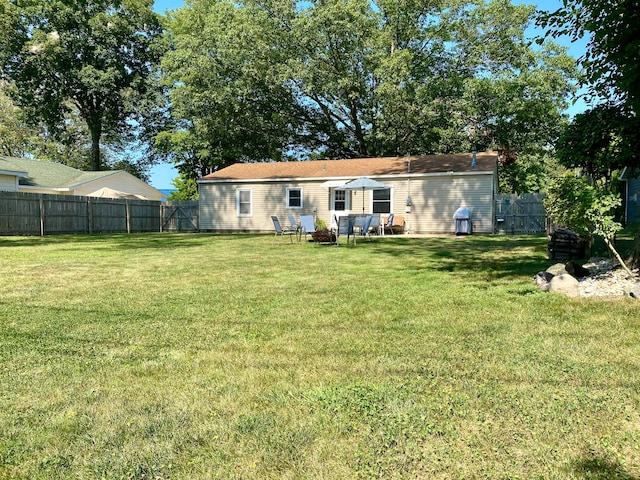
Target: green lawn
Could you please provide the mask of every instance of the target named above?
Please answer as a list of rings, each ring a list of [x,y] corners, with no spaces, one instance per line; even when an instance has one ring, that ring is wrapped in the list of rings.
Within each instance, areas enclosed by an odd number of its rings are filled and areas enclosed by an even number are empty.
[[[570,299],[537,291],[531,277],[547,266],[545,237],[384,238],[338,247],[272,242],[272,236],[229,236],[153,234],[81,237],[0,238],[0,479],[344,479],[355,478],[640,479],[640,304],[635,300]]]

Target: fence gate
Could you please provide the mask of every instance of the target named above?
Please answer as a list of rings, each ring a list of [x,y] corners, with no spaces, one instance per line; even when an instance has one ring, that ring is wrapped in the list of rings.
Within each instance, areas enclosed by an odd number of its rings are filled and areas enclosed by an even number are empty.
[[[547,230],[547,219],[545,210],[542,202],[544,194],[536,194],[506,195],[495,195],[494,199],[495,203],[495,219],[494,228],[496,233],[509,234],[534,233],[545,233]]]
[[[161,206],[161,231],[184,232],[193,232],[199,230],[199,202],[197,201],[166,201]]]

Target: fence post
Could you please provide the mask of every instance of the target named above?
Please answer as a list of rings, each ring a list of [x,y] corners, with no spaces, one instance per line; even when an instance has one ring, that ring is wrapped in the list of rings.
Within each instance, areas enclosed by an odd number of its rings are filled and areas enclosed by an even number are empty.
[[[87,197],[88,217],[88,231],[89,235],[91,235],[93,231],[93,211],[91,197]]]
[[[131,226],[130,209],[130,205],[129,200],[125,200],[125,211],[126,221],[127,233],[130,234],[131,232]]]
[[[44,226],[45,218],[44,205],[44,201],[41,193],[40,196],[39,200],[40,218],[40,236],[44,236]]]

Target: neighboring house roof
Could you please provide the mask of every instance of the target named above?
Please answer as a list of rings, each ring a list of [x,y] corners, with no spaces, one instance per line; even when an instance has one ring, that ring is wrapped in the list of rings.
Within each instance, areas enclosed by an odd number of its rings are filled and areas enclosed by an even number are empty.
[[[123,183],[136,186],[133,192],[120,192],[120,194],[132,194],[140,198],[140,193],[144,193],[145,198],[161,199],[166,197],[166,195],[134,176],[123,170],[101,171],[83,171],[58,163],[21,158],[4,156],[0,155],[0,173],[4,170],[13,171],[18,177],[19,188],[30,191],[48,191],[60,193],[64,192],[84,195],[93,188],[98,189]]]
[[[62,164],[21,158],[0,156],[0,169],[5,166],[9,169],[24,171],[28,174],[19,180],[19,184],[25,186],[36,186],[48,188],[73,188],[88,182],[114,174],[114,171],[85,172]]]
[[[0,175],[8,175],[18,177],[24,177],[28,176],[27,172],[22,172],[5,169],[3,164],[2,166],[1,162],[0,165]]]
[[[203,177],[199,181],[204,183],[222,181],[236,180],[304,178],[309,179],[323,179],[337,177],[384,176],[415,174],[432,174],[452,172],[461,173],[493,172],[496,168],[497,154],[484,152],[475,154],[475,166],[472,165],[473,153],[463,154],[369,158],[336,160],[323,160],[288,162],[254,163],[238,163]]]

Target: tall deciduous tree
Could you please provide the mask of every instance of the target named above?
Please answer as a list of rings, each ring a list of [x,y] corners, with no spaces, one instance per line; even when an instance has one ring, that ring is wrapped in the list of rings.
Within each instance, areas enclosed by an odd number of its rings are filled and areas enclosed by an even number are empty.
[[[58,133],[57,138],[53,138],[43,123],[29,124],[23,110],[15,105],[10,96],[5,94],[11,89],[4,81],[0,81],[0,154],[18,157],[31,157],[63,163],[75,168],[86,169],[88,165],[88,159],[90,155],[90,147],[86,130],[77,115],[68,114],[64,129]]]
[[[557,156],[561,163],[568,168],[577,168],[597,182],[601,180],[607,189],[613,189],[612,181],[614,173],[621,170],[625,167],[640,168],[640,156],[637,149],[640,144],[640,119],[619,106],[602,104],[576,116],[564,130],[558,141],[557,150]]]
[[[7,88],[6,83],[0,81],[0,154],[7,156],[13,156],[17,157],[25,155],[29,148],[29,142],[32,132],[25,123],[22,112],[19,108],[15,106],[10,97],[5,93]]]
[[[98,170],[104,167],[100,152],[101,139],[106,135],[121,135],[133,128],[138,117],[136,107],[139,97],[147,93],[149,86],[148,78],[155,72],[162,52],[156,43],[162,32],[158,16],[152,10],[153,0],[1,0],[0,19],[3,25],[0,37],[1,74],[15,82],[16,88],[15,101],[33,121],[44,121],[52,135],[62,134],[69,115],[75,110],[86,124],[90,137],[92,170]]]
[[[472,130],[478,135],[477,148],[502,147],[515,151],[530,151],[551,143],[558,130],[566,94],[572,89],[572,63],[563,52],[548,46],[547,51],[533,52],[523,34],[533,15],[532,7],[512,7],[505,1],[426,2],[415,0],[316,0],[301,2],[289,0],[194,0],[171,14],[167,27],[174,47],[162,64],[171,90],[173,127],[157,137],[157,145],[181,154],[174,159],[196,175],[238,160],[253,161],[322,156],[328,158],[447,152],[469,150],[474,146]]]
[[[538,21],[540,25],[549,29],[549,34],[555,37],[568,34],[574,41],[587,35],[588,41],[586,53],[580,60],[585,72],[585,78],[594,93],[599,97],[629,104],[636,113],[640,113],[640,3],[636,0],[564,0],[562,7],[553,12],[540,12]]]
[[[167,25],[174,48],[164,57],[162,66],[165,73],[165,82],[172,87],[170,95],[172,116],[167,129],[155,138],[157,149],[170,154],[184,176],[193,178],[209,173],[216,168],[238,161],[284,160],[297,146],[293,139],[295,132],[299,131],[303,112],[286,77],[283,73],[288,60],[288,44],[283,38],[289,31],[288,23],[293,12],[292,7],[284,10],[282,2],[275,4],[279,9],[250,4],[239,6],[230,1],[197,0],[188,6],[171,13]]]
[[[564,0],[562,7],[553,12],[540,12],[538,23],[549,29],[548,34],[555,37],[568,34],[573,40],[587,36],[588,41],[586,54],[579,60],[585,71],[585,82],[595,95],[617,106],[625,105],[628,122],[637,124],[640,111],[640,5],[638,0],[620,0],[613,2],[606,0]],[[597,154],[590,167],[594,171],[611,170],[609,163],[623,157],[630,162],[627,166],[638,166],[638,149],[637,133],[630,136],[636,138],[626,145],[622,144],[629,135],[622,135],[622,142],[611,141],[609,134],[612,129],[608,127],[602,128],[604,118],[610,125],[612,117],[619,116],[620,112],[613,111],[609,108],[600,108],[588,114],[596,120],[595,126],[587,124],[568,130],[562,143],[569,154],[572,144],[579,144],[585,151],[590,149]],[[636,238],[636,244],[627,263],[636,266],[640,265],[640,228]],[[615,156],[606,158],[607,153],[598,142],[605,144]],[[584,131],[594,134],[592,138],[586,138]],[[579,158],[580,163],[585,163],[585,158]],[[619,125],[612,130],[618,130],[619,137]]]

